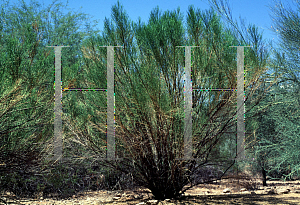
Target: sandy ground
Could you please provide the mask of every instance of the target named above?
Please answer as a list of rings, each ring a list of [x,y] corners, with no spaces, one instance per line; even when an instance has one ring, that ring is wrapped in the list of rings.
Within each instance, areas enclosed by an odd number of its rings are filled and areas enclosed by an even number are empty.
[[[300,203],[300,181],[291,181],[287,182],[279,181],[268,181],[268,187],[262,187],[260,182],[256,179],[257,188],[254,190],[249,190],[241,192],[240,190],[245,187],[245,181],[239,180],[239,181],[231,179],[222,179],[222,181],[214,184],[206,184],[198,185],[185,192],[184,197],[180,200],[173,200],[173,199],[162,201],[158,201],[157,204],[197,204],[201,205],[224,204],[247,204],[251,205],[270,204],[292,205]],[[137,204],[143,202],[147,205],[149,200],[153,199],[153,196],[149,190],[141,187],[134,190],[114,191],[98,191],[79,193],[71,198],[66,200],[44,199],[41,198],[37,199],[17,199],[11,194],[7,193],[1,196],[0,199],[5,199],[10,204],[50,204],[65,204],[69,205],[82,204],[92,204],[96,205],[105,204]],[[267,194],[267,190],[274,190],[287,189],[288,187],[291,191],[286,194]],[[232,192],[224,194],[223,191],[225,188],[229,188]],[[296,193],[298,189],[299,193]]]

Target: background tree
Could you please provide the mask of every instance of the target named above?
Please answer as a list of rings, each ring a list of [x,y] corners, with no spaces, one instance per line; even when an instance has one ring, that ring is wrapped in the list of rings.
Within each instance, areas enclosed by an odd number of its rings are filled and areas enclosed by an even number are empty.
[[[279,34],[282,42],[280,48],[272,49],[273,57],[269,64],[269,69],[274,72],[270,75],[265,75],[262,77],[263,83],[258,92],[259,93],[265,90],[271,90],[262,101],[260,106],[251,113],[256,117],[249,120],[252,125],[252,129],[256,134],[255,138],[253,135],[247,139],[249,145],[248,154],[252,156],[256,159],[252,164],[255,171],[259,170],[262,174],[263,178],[263,184],[266,185],[266,174],[275,178],[283,176],[287,177],[296,176],[299,164],[297,147],[299,125],[297,120],[299,117],[299,112],[297,111],[299,99],[299,72],[297,53],[297,32],[299,32],[298,15],[292,11],[285,10],[281,3],[271,5],[274,16],[273,18],[275,25],[271,26],[275,32]],[[227,11],[228,5],[227,1],[210,1],[218,8],[218,11]],[[230,11],[223,13],[227,20],[235,27],[238,25],[230,17]],[[289,53],[289,58],[284,57],[284,52]],[[227,2],[227,7],[225,6],[225,2]]]
[[[1,5],[0,44],[1,44],[0,67],[0,84],[1,88],[0,95],[0,146],[1,176],[1,188],[8,188],[9,184],[13,182],[12,191],[16,194],[21,194],[22,187],[15,182],[8,180],[17,179],[30,169],[36,161],[41,159],[42,154],[46,148],[45,143],[52,138],[53,128],[53,105],[54,101],[53,94],[53,87],[54,77],[53,73],[54,63],[54,55],[53,48],[48,48],[45,46],[54,45],[71,45],[71,49],[66,49],[62,51],[63,82],[67,82],[73,79],[78,70],[78,60],[73,57],[80,51],[79,44],[89,32],[79,32],[78,30],[81,24],[77,21],[86,20],[85,15],[70,12],[67,14],[63,14],[60,8],[65,6],[61,4],[55,4],[55,1],[45,9],[41,9],[39,3],[32,1],[28,6],[24,1],[20,1],[20,6],[11,6],[7,2]],[[9,172],[10,176],[3,176]]]
[[[259,151],[273,154],[273,156],[270,160],[272,161],[272,165],[267,172],[275,178],[283,177],[285,179],[299,176],[299,109],[299,79],[300,75],[298,54],[299,42],[297,36],[300,32],[299,27],[299,15],[289,7],[283,6],[281,2],[272,1],[275,3],[270,8],[272,11],[272,17],[274,21],[274,25],[272,25],[272,30],[278,34],[280,40],[279,46],[274,49],[274,57],[272,63],[272,67],[275,74],[281,76],[277,83],[273,85],[275,92],[269,94],[273,96],[269,98],[273,100],[268,113],[270,114],[263,116],[268,120],[272,120],[274,125],[275,132],[272,138],[265,139],[265,145],[259,147]],[[299,2],[295,3],[297,8],[299,8]]]
[[[258,139],[260,141],[256,147],[255,153],[268,153],[265,157],[269,164],[266,170],[267,174],[273,178],[279,178],[284,177],[284,180],[299,177],[299,153],[298,148],[299,134],[299,107],[299,70],[297,54],[298,52],[296,48],[299,43],[296,37],[299,32],[299,17],[295,12],[290,9],[284,9],[282,4],[274,1],[274,5],[269,7],[273,10],[273,16],[274,24],[271,29],[278,34],[280,38],[280,46],[274,49],[274,56],[271,67],[275,76],[280,76],[276,84],[274,84],[265,104],[268,109],[260,119],[262,123],[258,126],[260,130]],[[268,133],[265,131],[272,129],[274,131]],[[300,7],[298,3],[296,7]]]

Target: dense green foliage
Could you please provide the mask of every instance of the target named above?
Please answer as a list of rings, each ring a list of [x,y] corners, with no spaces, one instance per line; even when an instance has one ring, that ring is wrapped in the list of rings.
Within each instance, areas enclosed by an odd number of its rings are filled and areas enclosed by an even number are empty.
[[[1,4],[1,12],[0,16],[1,20],[0,36],[1,53],[0,58],[0,84],[1,88],[0,109],[0,141],[1,183],[0,188],[9,188],[17,194],[23,193],[27,190],[20,190],[24,181],[20,180],[11,187],[9,181],[15,174],[19,178],[23,178],[23,173],[28,171],[37,165],[37,161],[41,160],[43,154],[47,148],[47,141],[53,138],[53,119],[54,99],[53,95],[54,71],[54,49],[45,47],[52,45],[70,45],[71,48],[62,51],[63,82],[67,82],[71,80],[78,71],[78,59],[74,58],[80,50],[79,44],[89,33],[89,29],[84,33],[78,30],[80,25],[79,21],[88,19],[82,14],[72,13],[64,14],[61,12],[62,4],[55,4],[55,0],[51,5],[44,9],[36,2],[32,2],[28,5],[21,1],[19,6],[10,6],[8,2]],[[34,184],[40,182],[33,180]]]

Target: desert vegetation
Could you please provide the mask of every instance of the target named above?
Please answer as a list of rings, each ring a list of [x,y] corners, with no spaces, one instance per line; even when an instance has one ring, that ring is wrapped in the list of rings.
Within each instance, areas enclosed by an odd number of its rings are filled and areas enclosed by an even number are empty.
[[[296,38],[283,29],[283,25],[290,25],[297,20],[291,17],[279,19],[277,27],[281,30],[283,42],[282,48],[287,49],[285,57],[279,50],[272,49],[259,32],[256,26],[242,24],[241,28],[225,12],[224,1],[211,1],[212,6],[210,10],[202,11],[190,6],[186,16],[186,28],[180,10],[161,13],[158,8],[153,9],[147,24],[132,22],[119,2],[112,7],[112,19],[105,19],[104,31],[100,34],[91,24],[85,14],[70,12],[64,15],[60,9],[63,5],[55,2],[41,11],[39,3],[34,3],[11,7],[7,4],[2,5],[1,15],[0,40],[1,44],[0,67],[1,76],[0,103],[0,191],[9,191],[19,196],[33,196],[41,192],[46,196],[68,197],[82,190],[112,190],[143,186],[151,191],[155,199],[178,198],[187,190],[198,184],[218,180],[230,173],[238,173],[250,166],[252,173],[261,173],[264,186],[267,177],[291,179],[299,176],[299,68],[292,45],[297,44]],[[62,163],[54,163],[46,158],[51,152],[51,144],[53,139],[54,79],[54,51],[48,45],[70,45],[70,48],[62,48],[62,83],[64,88],[106,88],[107,48],[97,46],[124,46],[115,48],[115,131],[116,155],[120,160],[106,160],[106,94],[100,91],[63,92],[63,155],[66,160]],[[192,48],[192,88],[236,88],[237,63],[236,58],[236,49],[228,46],[241,45],[250,45],[254,47],[244,49],[245,85],[245,124],[246,128],[245,143],[245,154],[249,160],[242,162],[236,160],[236,92],[218,90],[212,91],[196,90],[192,92],[193,123],[192,132],[192,159],[184,160],[184,86],[185,48],[175,47],[184,45],[200,46]],[[287,95],[287,91],[279,87],[284,83],[293,83],[293,94]],[[85,29],[81,28],[80,21],[88,22]],[[265,74],[268,69],[274,69],[273,75]],[[278,12],[284,15],[284,11],[276,10]],[[209,168],[211,174],[205,174]]]

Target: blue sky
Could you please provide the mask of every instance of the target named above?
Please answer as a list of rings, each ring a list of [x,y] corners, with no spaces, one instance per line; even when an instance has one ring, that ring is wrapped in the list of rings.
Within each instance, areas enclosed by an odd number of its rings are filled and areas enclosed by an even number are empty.
[[[202,10],[209,9],[210,5],[208,0],[137,0],[119,0],[131,20],[137,22],[139,16],[145,24],[149,19],[150,13],[157,5],[162,13],[167,10],[176,10],[179,6],[181,12],[184,16],[184,21],[185,21],[189,4]],[[249,23],[255,24],[260,30],[264,32],[264,38],[272,40],[275,42],[278,40],[276,34],[271,31],[270,30],[273,21],[269,15],[271,11],[267,6],[270,5],[274,5],[273,0],[229,0],[230,7],[232,12],[233,19],[239,20],[239,16],[246,20],[246,25]],[[68,0],[68,6],[69,8],[88,14],[92,16],[91,20],[98,20],[98,29],[103,30],[104,21],[105,17],[111,19],[111,7],[116,4],[118,0]],[[41,4],[47,6],[53,1],[47,0],[36,0]],[[288,4],[292,6],[293,0],[284,0],[284,5]],[[16,0],[9,0],[12,3],[19,2]],[[62,3],[66,4],[67,0],[61,0]],[[30,0],[25,0],[26,4],[30,2]]]

